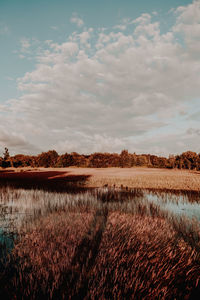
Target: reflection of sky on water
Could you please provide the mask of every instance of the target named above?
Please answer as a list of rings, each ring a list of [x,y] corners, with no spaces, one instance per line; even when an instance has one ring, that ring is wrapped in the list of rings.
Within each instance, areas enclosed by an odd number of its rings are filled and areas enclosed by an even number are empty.
[[[174,195],[170,193],[168,195],[167,193],[160,195],[158,194],[148,193],[149,192],[145,193],[146,198],[151,202],[160,206],[160,208],[168,211],[174,213],[172,214],[180,215],[184,215],[187,217],[192,218],[196,218],[199,222],[200,220],[200,202],[189,202],[187,195]]]
[[[95,199],[92,197],[91,193],[86,196],[80,193],[76,194],[67,194],[69,193],[61,194],[38,190],[8,189],[0,190],[0,228],[2,232],[12,232],[17,233],[24,224],[26,225],[30,224],[32,220],[36,219],[53,211],[75,205],[81,201],[95,203]],[[196,217],[200,222],[200,203],[198,198],[190,198],[186,195],[180,195],[169,193],[155,193],[145,191],[143,200],[146,201],[145,199],[158,205],[163,209],[174,213],[181,216],[183,214],[189,217]],[[0,231],[0,237],[2,234]]]
[[[0,189],[0,270],[2,265],[2,258],[4,263],[8,252],[12,249],[14,245],[14,241],[23,227],[26,231],[30,225],[37,219],[42,216],[45,216],[53,211],[54,211],[72,206],[81,201],[84,201],[84,197],[80,194],[78,195],[53,193],[39,190],[24,190],[20,189],[16,190],[7,188],[9,189]]]
[[[13,232],[17,233],[23,225],[28,226],[34,220],[41,216],[45,216],[51,212],[55,211],[59,209],[67,209],[67,207],[72,207],[78,204],[83,202],[85,203],[90,201],[95,203],[95,199],[91,197],[85,197],[83,193],[74,194],[62,193],[56,193],[39,190],[8,189],[2,191],[0,188],[0,227],[1,231],[6,233]]]
[[[14,240],[16,239],[17,235],[11,232],[5,232],[5,230],[1,228],[0,229],[0,272],[4,269],[6,261],[7,261],[8,255],[12,250],[14,246]]]

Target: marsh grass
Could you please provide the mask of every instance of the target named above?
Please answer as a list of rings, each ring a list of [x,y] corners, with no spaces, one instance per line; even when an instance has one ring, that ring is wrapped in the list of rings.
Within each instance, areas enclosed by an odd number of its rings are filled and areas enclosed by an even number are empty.
[[[1,299],[158,299],[193,299],[199,295],[200,289],[200,260],[199,256],[200,236],[200,227],[197,221],[184,218],[178,218],[174,215],[161,209],[159,205],[149,202],[145,196],[146,190],[119,188],[111,188],[107,186],[101,189],[93,189],[79,193],[55,193],[39,190],[5,189],[0,192],[1,203],[15,202],[16,207],[23,207],[24,212],[32,206],[32,218],[24,217],[23,221],[18,223],[18,234],[13,250],[8,256],[6,264],[1,272],[0,279],[1,290],[0,295]],[[180,192],[173,196],[178,199]]]
[[[105,299],[123,299],[127,298],[138,299],[181,299],[189,297],[197,291],[199,276],[199,261],[196,260],[196,254],[181,238],[177,243],[176,233],[170,225],[163,218],[157,217],[152,218],[148,216],[132,215],[117,213],[111,213],[108,219],[107,227],[103,237],[98,258],[89,283],[89,288],[92,298],[96,298],[101,297]]]

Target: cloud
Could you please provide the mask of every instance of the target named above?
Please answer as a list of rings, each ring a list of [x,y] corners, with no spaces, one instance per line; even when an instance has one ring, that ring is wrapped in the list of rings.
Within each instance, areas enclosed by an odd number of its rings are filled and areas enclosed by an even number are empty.
[[[200,1],[198,0],[197,0],[187,6],[182,6],[178,7],[175,11],[175,13],[177,16],[177,20],[175,25],[173,28],[174,32],[182,35],[184,39],[185,44],[190,52],[194,55],[199,55],[200,47]]]
[[[79,33],[80,43],[83,44],[88,45],[88,41],[90,38],[92,30],[88,30],[90,31],[85,31],[80,34]]]
[[[149,24],[151,20],[151,15],[147,13],[143,13],[141,16],[132,21],[133,25],[134,23],[138,24],[137,23],[145,25],[143,24]]]
[[[200,120],[200,110],[195,111],[197,112],[190,114],[192,115],[188,115],[188,120]]]
[[[79,17],[78,16],[76,13],[74,13],[70,20],[70,22],[75,24],[79,27],[82,27],[84,25],[84,21]]]
[[[66,140],[60,141],[58,142],[57,149],[60,153],[72,152],[74,151],[83,154],[98,152],[98,151],[105,152],[107,148],[108,150],[112,152],[118,151],[118,152],[125,147],[125,144],[121,139],[117,138],[110,137],[105,134],[101,135],[99,134],[95,134],[92,136],[83,134],[79,132],[76,133],[77,140],[71,140],[71,138]],[[90,150],[88,147],[88,142],[90,145]]]
[[[30,40],[26,38],[22,38],[20,41],[21,45],[21,51],[22,53],[26,53],[29,52],[30,47],[31,45]]]
[[[0,127],[0,146],[3,150],[5,146],[6,147],[11,148],[11,154],[15,154],[19,153],[18,151],[23,152],[21,153],[31,152],[35,151],[36,152],[40,151],[40,148],[34,145],[27,141],[25,137],[21,134],[17,133],[18,132],[7,133],[4,128]]]
[[[112,28],[117,29],[122,30],[122,31],[126,29],[128,27],[124,24],[120,24],[115,26]]]
[[[150,14],[143,14],[135,20],[128,19],[124,22],[129,30],[121,32],[116,32],[113,27],[109,30],[97,30],[84,28],[82,32],[75,32],[61,43],[57,43],[51,40],[41,43],[36,55],[37,63],[34,70],[25,74],[17,81],[21,96],[16,99],[10,99],[1,109],[3,114],[1,119],[8,136],[12,136],[13,132],[23,134],[20,138],[24,143],[12,147],[18,150],[30,149],[26,144],[29,139],[36,148],[44,151],[53,148],[61,152],[74,151],[85,153],[96,151],[119,151],[124,148],[141,153],[150,152],[158,154],[176,153],[189,148],[194,151],[200,152],[198,143],[187,129],[200,126],[198,118],[189,120],[189,108],[196,106],[193,100],[198,98],[200,94],[200,58],[197,54],[199,46],[197,36],[193,32],[195,24],[193,17],[191,5],[199,15],[200,9],[195,3],[175,10],[176,24],[164,34],[160,32],[160,26],[159,22],[153,22]],[[183,26],[191,24],[191,43],[186,45],[182,43],[182,33],[187,42],[188,36]],[[22,44],[24,51],[30,49],[29,40],[24,40]],[[73,21],[78,27],[84,24]]]
[[[50,26],[51,29],[57,31],[58,30],[58,26]]]
[[[195,135],[193,136],[197,135],[195,136],[200,136],[200,129],[190,128],[189,128],[186,133],[189,135]]]

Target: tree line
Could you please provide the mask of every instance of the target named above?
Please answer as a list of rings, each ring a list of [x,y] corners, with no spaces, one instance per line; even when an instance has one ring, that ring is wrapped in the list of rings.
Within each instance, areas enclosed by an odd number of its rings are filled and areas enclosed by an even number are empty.
[[[115,167],[128,168],[140,166],[159,168],[165,168],[172,169],[176,168],[179,169],[200,170],[200,154],[190,151],[184,152],[179,155],[170,155],[168,158],[149,154],[143,154],[129,153],[128,150],[122,150],[120,154],[116,153],[102,153],[98,152],[87,155],[80,154],[75,152],[67,153],[60,155],[54,150],[47,151],[42,153],[35,156],[19,154],[12,156],[11,157],[7,148],[6,147],[2,157],[0,157],[0,167],[4,168],[11,167],[59,167],[68,167],[72,166],[81,167],[102,168]]]

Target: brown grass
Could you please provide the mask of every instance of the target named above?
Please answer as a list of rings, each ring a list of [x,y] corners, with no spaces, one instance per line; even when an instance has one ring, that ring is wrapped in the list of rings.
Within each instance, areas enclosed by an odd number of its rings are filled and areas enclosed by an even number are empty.
[[[71,195],[66,202],[66,206],[56,206],[54,213],[50,209],[48,215],[39,216],[30,228],[24,232],[16,243],[4,272],[0,276],[0,299],[6,299],[196,299],[200,292],[200,231],[199,223],[185,219],[178,220],[169,213],[160,211],[160,207],[146,201],[143,192],[138,190],[131,191],[124,189],[106,189],[92,190],[80,195]],[[129,182],[135,179],[135,185],[141,183],[143,179],[147,187],[158,189],[160,185],[152,186],[160,176],[163,189],[169,189],[169,182],[165,182],[167,177],[171,184],[177,175],[180,181],[178,185],[173,184],[173,189],[180,189],[180,183],[189,178],[196,178],[195,185],[199,179],[199,174],[185,171],[171,171],[140,168],[134,169],[111,169],[97,170],[71,168],[67,170],[69,176],[88,177],[87,185],[91,185],[94,178],[99,185],[110,184],[131,186],[121,181]],[[52,197],[52,202],[68,195],[64,194],[51,193],[48,197]],[[9,189],[5,189],[6,197],[10,198]],[[63,177],[68,176],[62,169]],[[34,196],[33,202],[38,199]],[[187,190],[186,186],[181,190]],[[110,177],[111,183],[107,182]],[[41,191],[38,195],[42,195]]]
[[[50,298],[55,290],[59,286],[62,274],[70,268],[71,261],[74,255],[77,246],[81,241],[87,230],[92,218],[92,213],[86,212],[76,212],[67,213],[63,211],[63,212],[54,213],[46,217],[40,219],[31,230],[24,235],[14,249],[12,256],[12,263],[16,269],[13,273],[8,270],[8,277],[6,282],[4,282],[4,291],[6,298],[11,299],[16,297],[20,299],[32,299],[39,298],[43,299],[43,296],[48,294]],[[4,274],[4,280],[7,278]]]
[[[100,187],[106,184],[110,186],[116,185],[117,186],[127,186],[131,188],[142,188],[153,189],[176,190],[191,190],[200,191],[200,172],[185,171],[175,170],[155,169],[143,168],[134,168],[132,169],[117,169],[100,171],[94,172],[94,175],[89,178],[87,185],[91,187]]]
[[[146,216],[131,215],[116,213],[112,213],[109,217],[106,230],[103,236],[101,246],[97,260],[89,281],[89,293],[92,299],[96,299],[100,298],[105,299],[173,299],[189,299],[195,289],[199,283],[200,277],[199,269],[200,271],[199,261],[196,260],[197,254],[181,239],[177,239],[176,233],[170,225],[163,219],[158,217],[153,218]]]
[[[93,216],[91,212],[67,213],[54,213],[44,219],[28,232],[16,246],[13,253],[17,267],[17,271],[11,280],[8,280],[6,293],[7,299],[19,298],[24,299],[194,299],[200,291],[200,266],[199,255],[163,217],[146,215],[143,211],[135,214],[107,211],[104,205],[101,209],[97,209]],[[197,231],[198,239],[200,239],[200,235]]]
[[[44,179],[44,175],[46,180],[51,180],[52,183],[58,181],[82,181],[83,184],[88,187],[101,187],[105,185],[112,186],[114,185],[120,187],[121,185],[133,188],[161,189],[168,190],[187,190],[200,191],[200,172],[195,171],[158,169],[138,167],[132,168],[103,168],[99,169],[91,168],[81,168],[72,167],[68,168],[44,168],[32,169],[32,170],[25,168],[12,169],[13,172],[9,173],[4,172],[0,172],[0,181],[6,178],[16,177],[19,176],[21,180],[28,178],[40,180]]]

